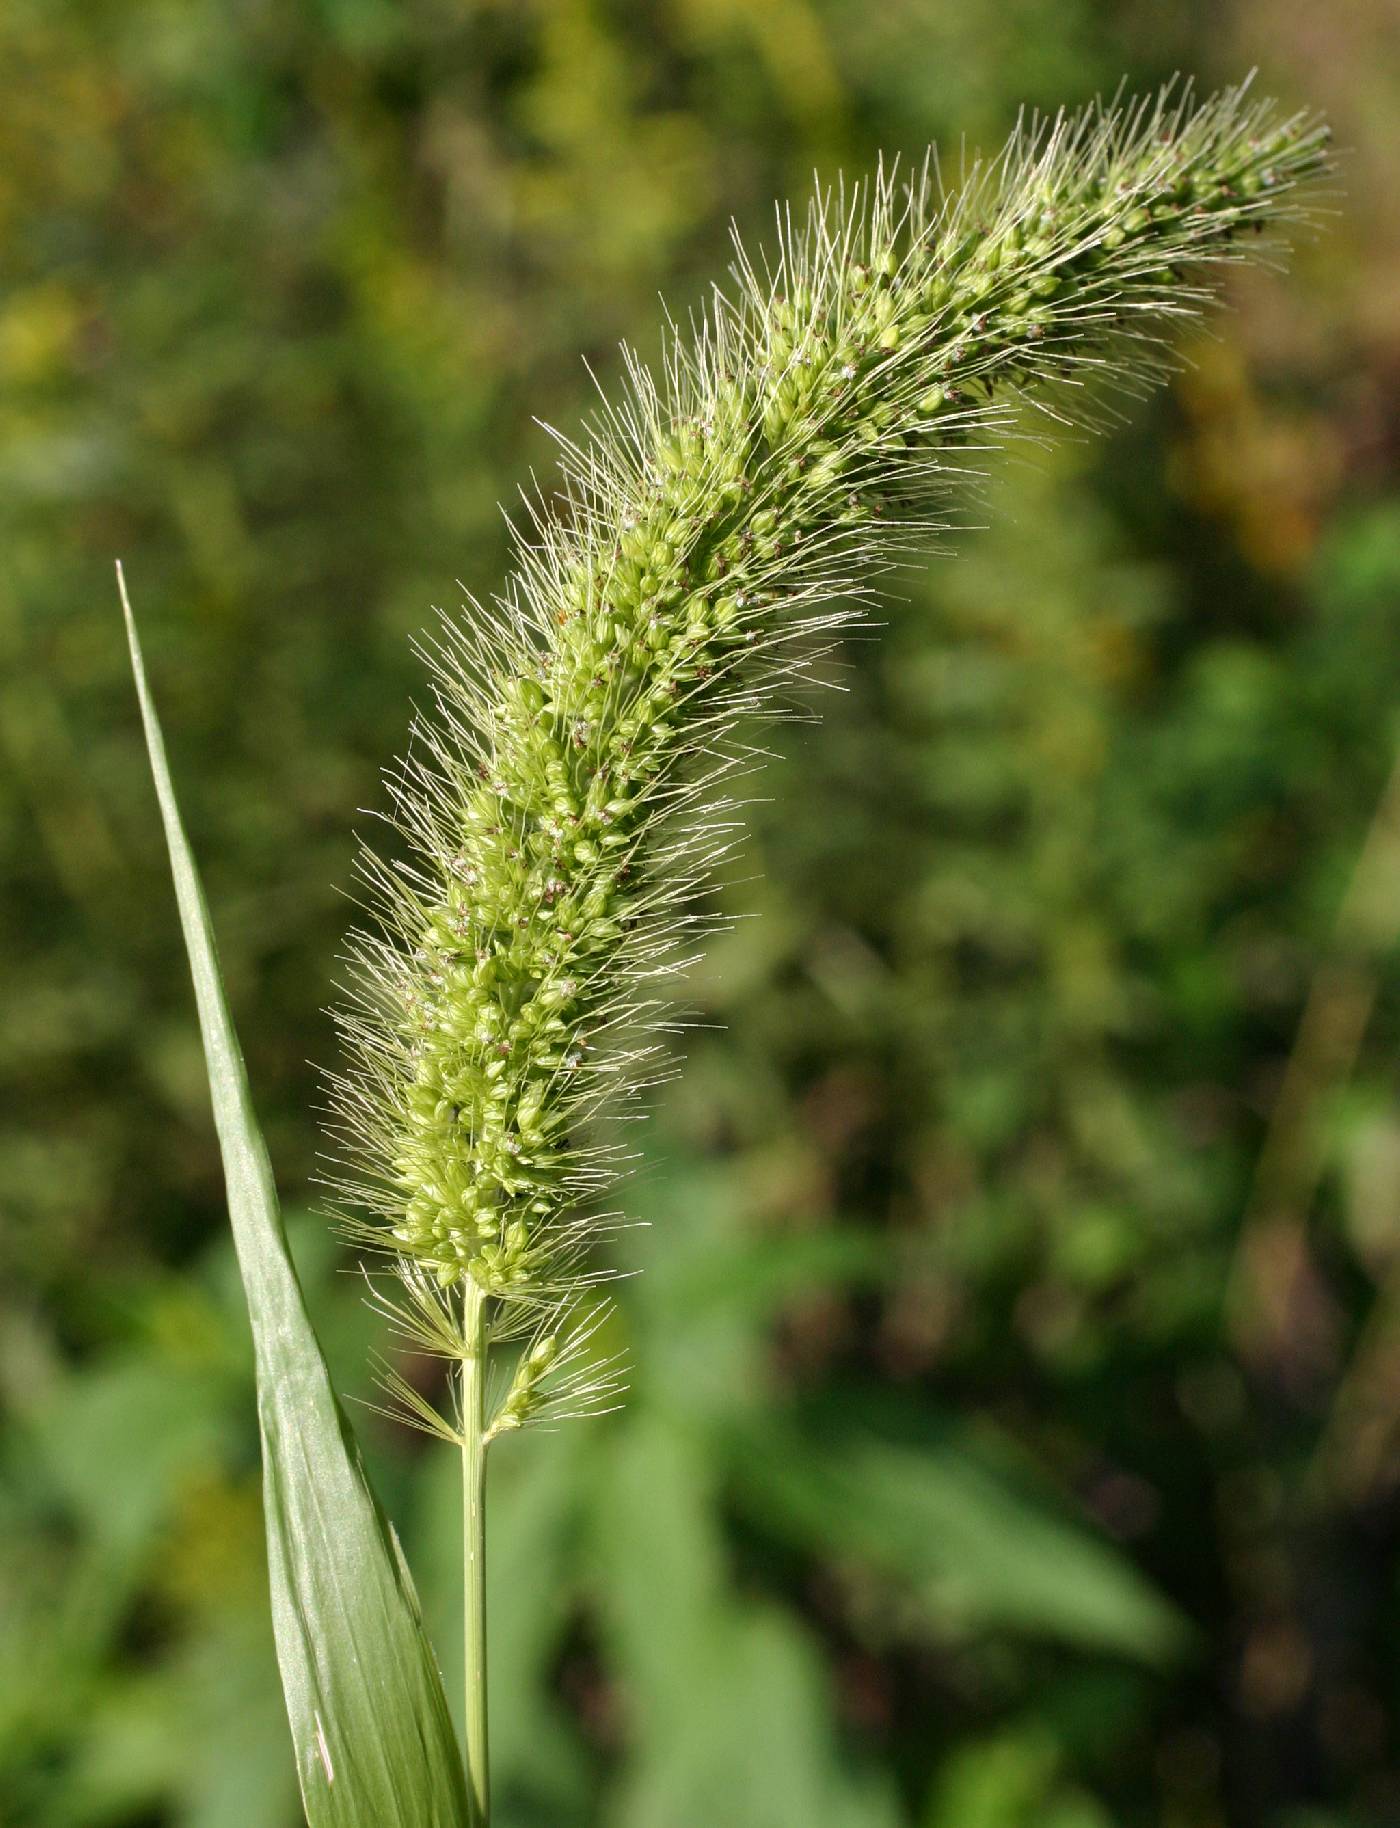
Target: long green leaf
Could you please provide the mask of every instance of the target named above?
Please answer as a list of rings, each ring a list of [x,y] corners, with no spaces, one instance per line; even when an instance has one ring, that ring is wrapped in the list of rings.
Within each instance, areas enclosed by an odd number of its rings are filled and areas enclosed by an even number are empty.
[[[117,566],[131,659],[194,984],[237,1253],[252,1322],[264,1464],[264,1498],[275,1636],[306,1816],[314,1828],[461,1828],[468,1816],[459,1755],[439,1673],[420,1620],[417,1598],[394,1536],[369,1488],[352,1432],[336,1398],[288,1250],[267,1152],[252,1109],[244,1064],[224,996],[207,907],[179,813],[124,580]]]
[[[727,1440],[740,1503],[801,1543],[860,1558],[906,1585],[936,1621],[1042,1636],[1151,1663],[1169,1660],[1186,1643],[1186,1623],[1121,1553],[965,1441],[930,1424],[919,1439],[887,1433],[857,1406],[831,1405],[810,1418],[807,1429],[753,1422],[733,1427]]]

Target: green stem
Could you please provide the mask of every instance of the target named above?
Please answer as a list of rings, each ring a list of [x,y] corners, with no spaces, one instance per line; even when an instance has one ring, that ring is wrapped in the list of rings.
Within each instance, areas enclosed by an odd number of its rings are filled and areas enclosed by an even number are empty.
[[[484,1408],[486,1360],[483,1291],[469,1278],[465,1284],[463,1323],[468,1353],[462,1360],[460,1394],[462,1439],[465,1687],[465,1738],[469,1828],[488,1828],[490,1815],[487,1718],[485,1518],[485,1423]]]

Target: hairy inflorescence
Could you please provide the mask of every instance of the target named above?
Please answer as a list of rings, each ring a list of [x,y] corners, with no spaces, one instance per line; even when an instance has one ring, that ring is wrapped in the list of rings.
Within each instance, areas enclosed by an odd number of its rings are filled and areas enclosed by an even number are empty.
[[[732,287],[684,330],[672,327],[659,376],[628,354],[625,391],[562,449],[562,482],[551,498],[529,501],[513,578],[495,603],[443,621],[430,647],[435,699],[390,787],[407,860],[364,859],[375,925],[354,944],[355,987],[340,1017],[350,1065],[334,1082],[345,1196],[358,1232],[395,1257],[403,1286],[391,1309],[412,1339],[450,1358],[478,1355],[496,1338],[526,1339],[487,1431],[606,1405],[618,1387],[615,1368],[592,1363],[591,1247],[623,1151],[592,1121],[665,1071],[671,980],[714,918],[702,899],[735,828],[734,781],[754,759],[753,733],[872,597],[881,576],[935,533],[973,447],[1005,434],[1022,399],[1076,419],[1103,388],[1149,379],[1164,366],[1166,329],[1207,301],[1209,268],[1267,247],[1252,232],[1300,217],[1299,186],[1328,167],[1326,128],[1231,91],[1197,107],[1187,92],[1021,126],[1001,155],[945,187],[932,154],[910,181],[884,170],[866,186],[818,193],[800,227],[784,214],[768,261],[737,254]],[[395,1395],[424,1424],[456,1432],[400,1380]]]

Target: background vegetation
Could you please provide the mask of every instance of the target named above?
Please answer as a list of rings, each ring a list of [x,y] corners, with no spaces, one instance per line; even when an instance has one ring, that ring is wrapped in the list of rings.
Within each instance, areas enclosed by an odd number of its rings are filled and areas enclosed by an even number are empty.
[[[653,349],[658,291],[681,310],[722,265],[729,216],[760,235],[773,197],[888,151],[1000,139],[1017,110],[1193,70],[1208,85],[1259,62],[1264,86],[1331,110],[1350,155],[1345,210],[1282,280],[1238,285],[1229,322],[1188,342],[1189,370],[1112,436],[998,463],[954,557],[909,580],[881,641],[858,646],[821,727],[786,733],[728,902],[746,915],[694,980],[703,1027],[646,1143],[625,1308],[637,1389],[611,1423],[503,1445],[493,1472],[493,1732],[504,1828],[897,1828],[1385,1828],[1400,1818],[1396,1419],[1400,1412],[1400,478],[1397,474],[1397,18],[1385,0],[1326,10],[1295,1],[679,0],[307,0],[10,0],[0,13],[0,1401],[0,1820],[19,1828],[287,1828],[298,1818],[265,1605],[250,1364],[189,992],[123,656],[110,559],[127,558],[240,1025],[315,1305],[344,1389],[364,1396],[376,1328],[314,1208],[314,1117],[356,807],[373,806],[421,678],[407,642],[460,577],[488,590],[503,566],[502,500],[549,456],[534,413],[568,426],[626,335]],[[456,1466],[367,1416],[379,1483],[409,1545],[454,1688]]]

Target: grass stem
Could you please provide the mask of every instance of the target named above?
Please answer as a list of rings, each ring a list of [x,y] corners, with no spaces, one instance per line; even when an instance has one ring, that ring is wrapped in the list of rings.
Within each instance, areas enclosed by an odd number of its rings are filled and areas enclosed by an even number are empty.
[[[465,1756],[470,1828],[489,1828],[489,1785],[486,1650],[485,1473],[484,1389],[486,1366],[483,1292],[470,1278],[465,1283],[463,1326],[468,1351],[461,1361],[460,1401],[462,1442],[465,1693]]]

